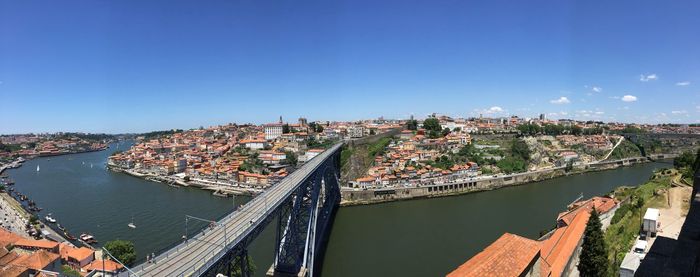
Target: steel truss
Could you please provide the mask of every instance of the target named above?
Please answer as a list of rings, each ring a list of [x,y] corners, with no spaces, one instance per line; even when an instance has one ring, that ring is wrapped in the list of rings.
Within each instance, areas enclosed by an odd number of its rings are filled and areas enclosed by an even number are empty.
[[[335,153],[331,154],[313,173],[309,174],[288,198],[265,218],[249,235],[233,246],[212,266],[206,270],[203,276],[216,276],[221,273],[228,276],[242,276],[247,277],[253,275],[249,267],[247,247],[267,226],[273,219],[277,218],[277,225],[275,247],[275,257],[273,265],[274,276],[300,276],[299,273],[305,276],[312,276],[316,265],[316,261],[322,259],[334,214],[340,202],[340,190],[339,186],[340,172],[340,148]]]

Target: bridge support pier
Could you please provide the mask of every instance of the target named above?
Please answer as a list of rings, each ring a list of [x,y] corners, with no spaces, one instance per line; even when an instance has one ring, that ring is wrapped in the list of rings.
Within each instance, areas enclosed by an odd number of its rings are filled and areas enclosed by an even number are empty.
[[[313,277],[320,266],[335,212],[340,202],[339,180],[340,176],[340,156],[342,144],[338,143],[294,172],[278,184],[272,187],[252,201],[254,205],[246,207],[257,213],[248,213],[234,212],[230,218],[221,220],[223,227],[242,223],[244,228],[232,228],[237,232],[232,240],[230,232],[226,233],[227,229],[223,229],[224,244],[211,246],[222,248],[208,250],[215,255],[195,258],[207,262],[200,265],[193,259],[187,260],[189,268],[179,274],[190,276],[242,276],[247,277],[252,275],[247,248],[272,220],[277,220],[275,244],[275,259],[273,265],[267,272],[267,276],[298,277]],[[166,276],[157,272],[153,275],[153,268],[144,267],[140,270],[150,274],[143,275]],[[206,232],[210,236],[214,236],[214,241],[221,240],[221,232]],[[261,201],[266,201],[261,212]],[[272,199],[268,206],[268,194]],[[237,223],[236,218],[245,219]],[[198,248],[192,251],[202,252]],[[173,272],[181,270],[174,268]],[[184,251],[178,253],[189,254]],[[160,272],[167,269],[160,268]]]
[[[282,274],[275,272],[275,270],[274,265],[271,265],[271,266],[266,273],[266,276],[273,277],[306,277],[308,273],[309,273],[307,268],[306,267],[302,267],[299,272],[299,273],[295,275],[291,274]]]

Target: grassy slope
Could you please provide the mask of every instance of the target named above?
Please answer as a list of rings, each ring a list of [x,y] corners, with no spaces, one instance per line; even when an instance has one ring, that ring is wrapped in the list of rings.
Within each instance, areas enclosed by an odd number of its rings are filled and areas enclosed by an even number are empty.
[[[372,166],[375,156],[384,152],[387,145],[391,142],[392,138],[388,137],[384,137],[379,139],[375,142],[344,147],[341,153],[341,179],[345,182],[359,178],[363,176],[367,173],[367,169]]]
[[[631,248],[640,229],[640,221],[641,215],[648,207],[659,208],[666,207],[666,194],[661,191],[670,187],[670,177],[661,175],[655,175],[649,181],[636,188],[623,188],[616,190],[615,195],[617,199],[624,199],[631,195],[631,200],[628,204],[624,204],[616,213],[612,223],[605,232],[605,238],[606,244],[609,250],[610,272],[616,274],[624,256]],[[639,198],[643,199],[643,206],[640,208],[635,205]]]

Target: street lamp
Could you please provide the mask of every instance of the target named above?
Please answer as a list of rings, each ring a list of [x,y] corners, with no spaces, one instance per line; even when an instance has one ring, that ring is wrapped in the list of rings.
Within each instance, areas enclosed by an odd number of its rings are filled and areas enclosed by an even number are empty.
[[[219,223],[215,221],[201,218],[193,216],[187,215],[186,216],[186,224],[185,237],[186,241],[189,240],[188,233],[188,219],[192,218],[193,219],[208,223],[210,224],[210,226],[214,225],[223,226],[224,230],[224,239],[225,239],[223,247],[224,248],[228,247],[227,230],[226,225],[222,223]]]

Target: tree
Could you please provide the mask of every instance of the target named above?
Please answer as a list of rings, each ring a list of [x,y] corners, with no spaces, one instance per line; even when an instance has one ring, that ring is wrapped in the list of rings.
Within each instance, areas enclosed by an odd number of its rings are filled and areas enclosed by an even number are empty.
[[[292,151],[285,151],[286,159],[287,163],[295,167],[298,161],[297,154]]]
[[[571,133],[572,135],[576,135],[577,136],[582,134],[583,129],[580,127],[576,125],[575,125],[571,127]]]
[[[693,166],[695,162],[695,155],[690,151],[685,151],[679,156],[675,158],[673,162],[674,166],[674,167],[679,168],[679,169],[684,167]]]
[[[442,137],[446,136],[451,132],[449,128],[444,128],[442,131],[441,136],[444,136]]]
[[[29,221],[32,225],[37,224],[39,219],[37,215],[32,214],[30,217]]]
[[[597,211],[594,209],[591,213],[584,232],[584,239],[580,256],[580,260],[577,267],[581,277],[595,276],[608,276],[608,255],[606,246],[601,228],[602,225],[599,218]]]
[[[62,265],[61,267],[61,271],[65,276],[74,277],[80,277],[82,276],[78,271],[71,268],[70,266],[66,265]]]
[[[282,129],[282,133],[286,134],[291,132],[290,127],[288,124],[284,124]]]
[[[136,254],[133,242],[124,240],[114,240],[106,243],[104,247],[109,253],[121,262],[128,266],[134,262],[136,258]]]
[[[431,131],[440,132],[442,129],[438,119],[436,118],[429,118],[423,121],[423,128],[429,131]]]
[[[511,151],[514,156],[521,158],[527,162],[530,158],[530,150],[527,144],[523,141],[518,139],[514,139],[512,142],[511,147]]]

